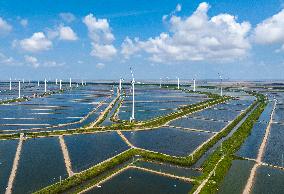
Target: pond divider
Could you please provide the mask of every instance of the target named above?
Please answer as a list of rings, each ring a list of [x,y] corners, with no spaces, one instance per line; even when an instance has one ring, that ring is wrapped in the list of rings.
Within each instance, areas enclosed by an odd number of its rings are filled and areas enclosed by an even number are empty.
[[[10,194],[12,193],[13,185],[16,175],[18,166],[19,164],[20,156],[22,148],[23,142],[25,138],[23,133],[21,133],[20,136],[16,152],[14,159],[12,168],[8,182],[8,183],[5,194]]]
[[[135,147],[123,134],[120,130],[117,130],[117,133],[122,139],[126,144],[132,148],[136,148]]]
[[[75,174],[74,173],[72,170],[72,165],[69,155],[68,149],[65,143],[63,135],[60,135],[59,138],[59,140],[61,148],[63,155],[66,168],[67,172],[69,177]]]

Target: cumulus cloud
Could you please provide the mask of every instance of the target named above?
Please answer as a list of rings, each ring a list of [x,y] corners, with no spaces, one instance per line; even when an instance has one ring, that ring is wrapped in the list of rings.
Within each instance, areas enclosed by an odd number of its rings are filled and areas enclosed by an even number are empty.
[[[26,19],[22,19],[21,18],[20,23],[23,27],[26,27],[28,24],[28,20]]]
[[[2,53],[0,53],[0,64],[7,65],[14,65],[16,61],[15,60],[13,57],[9,57]]]
[[[74,41],[78,39],[76,34],[72,29],[71,27],[67,26],[60,26],[59,29],[59,39],[64,40]]]
[[[92,50],[90,54],[92,55],[90,56],[94,56],[97,57],[101,59],[109,59],[116,54],[117,51],[113,45],[109,44],[100,44],[92,43]]]
[[[25,64],[34,68],[43,67],[58,67],[63,66],[66,64],[64,63],[59,63],[55,61],[42,61],[40,62],[37,58],[33,56],[26,55],[24,56],[25,62]]]
[[[72,28],[68,26],[61,25],[57,27],[56,27],[53,29],[48,29],[47,32],[47,36],[49,39],[53,39],[58,38],[60,40],[70,41],[74,41],[78,39],[77,35],[73,30]]]
[[[248,49],[250,49],[250,43],[248,37],[248,33],[251,27],[250,23],[246,22],[238,23],[236,17],[228,14],[220,14],[210,18],[208,17],[207,12],[209,8],[209,4],[205,3],[200,3],[196,11],[191,16],[184,18],[179,17],[174,15],[169,18],[169,32],[162,32],[159,36],[142,41],[137,38],[133,40],[126,38],[122,44],[122,53],[126,58],[138,52],[144,52],[149,55],[150,61],[165,63],[171,62],[186,61],[220,60],[231,60],[246,56]]]
[[[6,22],[8,21],[5,21],[1,16],[0,19],[0,33],[2,34],[10,32],[12,30],[12,26],[11,25]]]
[[[88,30],[88,34],[92,42],[91,44],[92,46],[92,50],[90,54],[101,59],[109,59],[114,56],[117,52],[116,48],[112,45],[112,43],[115,39],[113,33],[112,35],[111,29],[107,20],[108,19],[97,19],[93,14],[89,14],[83,18],[83,22],[87,27]]]
[[[24,56],[26,64],[27,62],[29,66],[30,65],[35,68],[38,68],[39,67],[39,63],[37,58],[36,57],[25,55],[27,56]]]
[[[105,64],[103,63],[97,63],[96,66],[97,69],[103,69],[105,66]]]
[[[74,22],[73,21],[77,18],[71,13],[60,13],[59,15],[61,19],[68,23]]]
[[[268,18],[257,25],[255,29],[254,30],[253,37],[256,43],[263,44],[272,44],[277,43],[284,44],[284,8],[283,10],[269,18]]]
[[[36,52],[48,50],[52,47],[52,42],[48,39],[47,38],[43,32],[35,32],[30,38],[24,39],[19,41],[19,43],[22,49],[23,49],[30,52]]]

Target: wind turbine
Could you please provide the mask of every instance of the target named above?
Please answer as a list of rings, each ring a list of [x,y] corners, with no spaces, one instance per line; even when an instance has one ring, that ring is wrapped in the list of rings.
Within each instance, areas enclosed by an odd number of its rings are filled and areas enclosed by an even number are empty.
[[[162,78],[160,78],[160,89],[162,86]]]
[[[220,74],[221,73],[218,73],[220,80],[220,95],[223,96],[222,85],[222,78]]]
[[[130,68],[132,79],[132,116],[130,118],[130,122],[135,120],[135,114],[134,116],[135,106],[135,97],[134,99],[135,92],[135,88],[134,90],[135,84],[135,80],[133,72],[131,66]]]
[[[180,81],[178,76],[177,79],[177,88],[180,89]]]
[[[70,89],[72,86],[72,81],[70,77],[69,84]]]
[[[45,94],[47,91],[47,81],[45,77],[44,83],[45,85],[44,84],[45,90]]]
[[[56,85],[58,84],[58,80],[57,77],[55,81]]]
[[[11,85],[11,77],[10,79],[10,85],[9,89],[10,91],[12,86]]]
[[[19,79],[19,87],[18,94],[18,98],[21,98],[21,81]]]
[[[193,82],[193,90],[195,93],[196,89],[196,81],[194,77]]]
[[[59,82],[60,86],[60,91],[62,88],[62,80],[60,78]]]

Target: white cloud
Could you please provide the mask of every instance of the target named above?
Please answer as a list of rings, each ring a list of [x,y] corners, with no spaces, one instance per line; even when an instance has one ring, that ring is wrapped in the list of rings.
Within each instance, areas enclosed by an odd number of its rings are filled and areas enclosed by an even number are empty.
[[[117,51],[114,46],[110,44],[111,45],[105,44],[100,44],[92,43],[92,50],[90,54],[92,55],[90,56],[94,56],[101,59],[106,59],[104,60],[111,59],[115,54],[116,56]]]
[[[30,65],[35,68],[38,68],[39,67],[39,63],[37,58],[36,57],[25,55],[27,56],[24,56],[26,64],[27,62],[29,66]]]
[[[19,42],[19,43],[22,48],[23,49],[30,52],[36,52],[40,51],[49,50],[52,46],[52,42],[48,39],[46,37],[43,32],[35,32],[30,38],[24,39],[20,41]]]
[[[61,19],[68,23],[74,22],[73,21],[77,18],[71,13],[61,13],[58,15],[62,18]]]
[[[78,39],[76,34],[72,29],[71,27],[67,26],[60,26],[59,29],[59,39],[64,40],[74,41]]]
[[[40,62],[36,57],[32,56],[25,55],[24,57],[26,65],[32,66],[34,68],[38,68],[39,66],[44,67],[58,67],[63,66],[66,64],[64,63],[59,63],[55,61],[44,61]]]
[[[22,19],[21,18],[20,23],[23,27],[26,27],[28,24],[28,20],[26,19]]]
[[[103,69],[105,66],[105,64],[101,63],[97,63],[96,66],[97,69]]]
[[[89,34],[89,37],[96,43],[110,43],[115,39],[113,33],[112,35],[111,30],[108,22],[107,19],[98,19],[92,14],[88,14],[90,15],[85,16],[83,20],[83,23],[87,26]]]
[[[78,39],[77,35],[73,30],[72,28],[68,26],[61,25],[57,27],[56,27],[53,29],[47,29],[47,36],[49,39],[53,39],[58,38],[59,40],[74,41]]]
[[[283,10],[269,18],[268,18],[257,25],[254,31],[253,36],[254,39],[256,43],[264,44],[268,44],[279,43],[284,44],[284,8]]]
[[[110,59],[114,56],[115,56],[117,52],[116,48],[112,45],[112,43],[115,39],[113,33],[112,35],[111,29],[107,20],[105,19],[97,19],[93,14],[89,14],[83,18],[83,23],[87,26],[88,30],[88,34],[92,42],[91,44],[92,46],[91,56],[94,56],[101,59]]]
[[[7,65],[14,65],[16,61],[15,60],[13,57],[9,57],[2,53],[0,53],[0,64]]]
[[[151,61],[165,63],[184,61],[222,60],[231,60],[240,58],[246,56],[248,49],[250,49],[250,44],[247,36],[251,28],[250,23],[246,22],[238,23],[236,17],[228,14],[220,14],[211,18],[208,17],[207,12],[210,6],[206,3],[200,3],[196,11],[191,16],[184,18],[173,15],[169,20],[169,32],[162,32],[159,36],[142,41],[137,38],[133,41],[128,38],[126,38],[122,45],[122,53],[126,58],[138,52],[144,52],[148,54]]]
[[[12,26],[11,25],[6,22],[8,21],[5,21],[1,16],[0,19],[0,33],[7,33],[11,31],[12,30]]]

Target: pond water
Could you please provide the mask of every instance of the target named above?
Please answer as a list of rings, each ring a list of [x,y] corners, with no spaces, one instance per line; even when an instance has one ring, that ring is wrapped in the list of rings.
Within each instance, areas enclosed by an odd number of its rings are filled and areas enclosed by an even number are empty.
[[[88,134],[74,135],[70,135],[64,136],[65,142],[67,146],[71,160],[72,166],[74,172],[79,172],[87,169],[93,166],[102,161],[112,157],[130,148],[127,146],[116,132],[104,132],[102,133]]]
[[[269,194],[267,193],[279,194],[284,193],[284,170],[275,169],[270,167],[264,166],[262,166],[257,169],[255,182],[253,186],[252,193],[255,194]]]
[[[19,164],[13,188],[13,193],[18,193],[20,194],[33,192],[49,185],[59,181],[61,179],[58,177],[66,178],[68,175],[65,166],[63,155],[60,146],[58,137],[46,137],[48,138],[43,138],[29,139],[23,142],[22,152],[20,156]]]
[[[169,123],[169,125],[174,126],[186,128],[197,129],[204,130],[208,131],[217,132],[224,128],[227,124],[228,126],[228,122],[210,121],[211,120],[196,119],[188,117],[184,117],[173,121]]]
[[[250,175],[250,171],[252,168],[254,164],[254,162],[245,160],[233,160],[232,165],[229,170],[219,188],[218,193],[221,194],[227,193],[234,194],[241,194],[247,182],[247,180]]]
[[[188,177],[196,177],[201,175],[201,172],[191,168],[182,167],[169,164],[163,163],[158,163],[143,161],[139,160],[133,164],[136,166],[141,167],[153,170],[167,173],[179,176]]]
[[[12,168],[13,162],[15,155],[18,143],[18,140],[1,140],[0,143],[0,193],[5,193],[6,188],[8,183],[8,181]]]
[[[144,193],[151,194],[171,194],[175,193],[182,194],[186,194],[192,189],[193,185],[182,181],[154,174],[142,171],[135,169],[129,169],[114,177],[108,181],[102,184],[100,188],[95,188],[86,193],[113,194],[121,193],[126,194],[146,194]]]
[[[129,141],[137,147],[138,147],[159,152],[166,154],[177,156],[184,156],[188,155],[204,142],[210,138],[214,134],[202,132],[195,132],[187,130],[176,129],[174,128],[163,127],[157,129],[142,131],[129,132],[127,131],[123,133]]]

